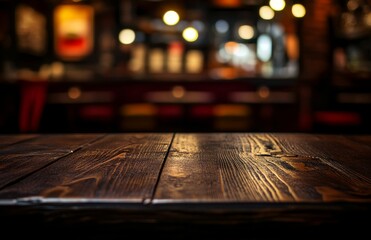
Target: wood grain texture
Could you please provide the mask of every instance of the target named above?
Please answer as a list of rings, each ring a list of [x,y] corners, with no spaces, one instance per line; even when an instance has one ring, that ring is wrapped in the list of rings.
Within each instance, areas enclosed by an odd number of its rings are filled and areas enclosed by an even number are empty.
[[[369,135],[347,135],[346,137],[360,144],[363,144],[369,147],[371,147],[371,136]]]
[[[0,191],[0,197],[4,199],[32,197],[37,200],[42,201],[46,199],[53,199],[54,202],[73,201],[82,202],[94,202],[98,201],[125,202],[141,203],[152,196],[164,160],[172,140],[173,134],[112,134],[101,139],[71,155],[65,157],[21,181]]]
[[[165,239],[279,239],[302,239],[339,238],[347,236],[358,239],[369,233],[371,206],[369,163],[370,146],[364,143],[369,139],[337,135],[324,135],[264,133],[124,133],[106,135],[91,139],[67,134],[43,136],[6,146],[0,150],[0,163],[9,162],[0,172],[1,179],[12,179],[24,160],[24,169],[36,168],[29,173],[10,182],[0,189],[0,223],[4,235],[22,238],[48,239],[52,236],[57,239],[121,239],[130,235],[145,239],[160,235]],[[35,168],[40,161],[48,164]],[[66,149],[77,149],[70,152]]]
[[[7,135],[0,135],[0,148],[17,143],[23,141],[36,137],[38,135],[32,134],[16,134],[18,135],[13,134],[9,134]]]
[[[358,180],[360,180],[361,188],[361,182],[371,182],[371,148],[363,144],[350,140],[346,136],[338,135],[315,135],[311,134],[303,135],[287,135],[283,136],[279,134],[275,134],[276,138],[280,140],[282,145],[291,152],[295,154],[316,158],[335,169],[352,180],[356,187],[358,184]]]
[[[371,186],[369,162],[371,154],[370,149],[362,145],[358,145],[340,136],[321,136],[302,134],[256,134],[232,133],[226,134],[204,133],[196,134],[177,134],[164,167],[155,195],[154,203],[173,202],[281,202],[289,203],[296,202],[304,203],[329,202],[371,202]]]
[[[91,134],[71,134],[69,135],[43,135],[26,141],[22,141],[17,144],[9,145],[0,149],[0,189],[7,185],[20,179],[52,163],[62,157],[70,154],[84,145],[102,136],[103,135]]]

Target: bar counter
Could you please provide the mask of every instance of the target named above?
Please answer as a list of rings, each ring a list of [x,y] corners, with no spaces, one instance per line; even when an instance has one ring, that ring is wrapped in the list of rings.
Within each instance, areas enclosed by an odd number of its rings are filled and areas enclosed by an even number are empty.
[[[123,239],[127,238],[198,239],[313,239],[325,237],[335,238],[349,236],[354,240],[369,233],[371,225],[371,135],[337,135],[294,133],[90,133],[71,134],[18,134],[0,135],[0,216],[3,236],[46,239]]]

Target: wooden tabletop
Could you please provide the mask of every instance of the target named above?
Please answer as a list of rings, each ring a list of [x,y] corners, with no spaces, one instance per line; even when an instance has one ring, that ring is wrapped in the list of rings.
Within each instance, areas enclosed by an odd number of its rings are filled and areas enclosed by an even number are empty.
[[[371,135],[327,135],[296,133],[138,133],[94,134],[81,134],[0,135],[0,224],[4,227],[0,234],[7,231],[16,236],[34,236],[49,238],[52,231],[53,238],[70,239],[118,239],[130,233],[138,237],[148,238],[158,236],[164,239],[202,239],[310,239],[324,235],[335,236],[367,234],[371,225]],[[9,230],[18,227],[19,231]]]

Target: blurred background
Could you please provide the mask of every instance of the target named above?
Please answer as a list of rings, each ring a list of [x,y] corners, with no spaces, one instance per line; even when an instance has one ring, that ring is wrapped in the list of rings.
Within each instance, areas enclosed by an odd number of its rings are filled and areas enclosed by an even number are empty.
[[[371,133],[371,0],[132,0],[0,0],[0,133],[127,132],[264,132],[361,133]]]

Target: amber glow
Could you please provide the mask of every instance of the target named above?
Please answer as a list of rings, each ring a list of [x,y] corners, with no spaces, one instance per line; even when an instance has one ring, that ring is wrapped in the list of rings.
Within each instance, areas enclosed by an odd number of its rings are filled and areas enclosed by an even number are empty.
[[[264,98],[268,98],[270,94],[270,91],[268,87],[264,86],[260,87],[257,91],[257,92],[259,96],[259,97]]]
[[[367,13],[366,13],[364,17],[364,22],[369,28],[371,25],[371,12]]]
[[[140,73],[145,71],[145,62],[146,46],[143,44],[138,44],[135,46],[133,46],[132,57],[129,64],[129,68],[131,71]]]
[[[262,19],[269,20],[273,19],[275,14],[274,15],[274,11],[268,6],[262,6],[259,10],[259,15]]]
[[[233,41],[228,41],[230,42],[225,43],[225,49],[227,53],[232,54],[233,54],[238,45],[238,43]]]
[[[183,47],[182,43],[175,41],[170,43],[169,44],[167,52],[167,68],[168,72],[175,73],[179,73],[182,71],[183,57],[182,59],[183,53]]]
[[[301,4],[294,4],[292,7],[292,13],[295,17],[300,18],[304,17],[306,13],[305,7]]]
[[[247,40],[253,38],[254,36],[254,28],[252,26],[248,25],[243,25],[239,27],[238,32],[239,36],[243,39]]]
[[[185,92],[186,92],[184,87],[180,86],[174,86],[171,92],[172,92],[172,96],[175,98],[183,98],[185,94]]]
[[[68,95],[70,99],[74,99],[74,100],[79,98],[81,96],[81,92],[80,88],[76,87],[71,87],[70,89],[69,87],[68,94]]]
[[[165,55],[164,51],[160,48],[154,48],[149,51],[149,68],[150,72],[155,73],[159,73],[163,71],[164,67],[164,61]]]
[[[231,104],[218,104],[220,105],[216,105],[213,109],[213,112],[214,116],[220,117],[237,116],[245,116],[249,115],[250,112],[248,107],[243,105]]]
[[[79,59],[86,56],[92,51],[93,45],[93,17],[94,11],[92,7],[87,5],[60,5],[55,9],[54,16],[55,42],[55,50],[58,56],[62,58],[70,60]]]
[[[156,115],[158,111],[156,106],[155,106],[152,104],[143,103],[139,103],[137,104],[127,104],[122,106],[121,109],[121,114],[125,116],[151,116]]]
[[[47,44],[46,43],[47,39],[46,24],[47,20],[43,15],[32,8],[23,4],[21,4],[16,7],[15,16],[16,20],[15,29],[17,37],[18,47],[23,50],[39,55],[44,53],[46,49]],[[0,32],[0,42],[2,37],[1,34],[1,29]]]
[[[297,60],[299,57],[299,42],[298,37],[294,34],[288,34],[286,38],[287,53],[289,58],[289,59],[293,60]]]
[[[197,73],[201,72],[203,68],[203,63],[204,59],[202,52],[198,50],[191,50],[187,52],[186,56],[186,60],[185,64],[186,70],[188,73]]]
[[[242,1],[240,0],[213,0],[213,3],[218,6],[221,7],[238,7],[242,5]]]

